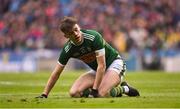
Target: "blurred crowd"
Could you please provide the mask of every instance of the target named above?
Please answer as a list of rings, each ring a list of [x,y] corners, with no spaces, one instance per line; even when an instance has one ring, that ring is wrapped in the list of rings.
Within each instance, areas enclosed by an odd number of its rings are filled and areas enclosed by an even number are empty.
[[[154,51],[159,50],[170,50],[168,49],[180,50],[180,4],[179,0],[0,0],[0,51],[5,50],[11,50],[15,51],[20,50],[28,50],[45,48],[52,49],[58,49],[62,47],[66,39],[61,37],[62,33],[58,30],[59,20],[64,16],[74,16],[78,19],[80,24],[82,28],[87,29],[94,29],[100,32],[107,42],[108,42],[113,46],[120,52],[128,52],[133,49],[143,50],[145,49],[149,49]]]

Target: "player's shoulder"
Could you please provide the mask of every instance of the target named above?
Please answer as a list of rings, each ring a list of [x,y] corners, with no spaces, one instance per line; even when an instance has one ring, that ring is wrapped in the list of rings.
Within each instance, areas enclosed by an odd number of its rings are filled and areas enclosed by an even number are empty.
[[[72,43],[69,41],[71,40],[67,41],[64,45],[63,50],[66,54],[72,47]]]
[[[81,32],[84,34],[90,34],[96,36],[96,35],[100,35],[100,33],[95,30],[87,29],[81,29]]]
[[[89,40],[93,41],[97,38],[102,37],[99,32],[98,32],[95,30],[81,30],[82,33],[85,39],[89,39]]]

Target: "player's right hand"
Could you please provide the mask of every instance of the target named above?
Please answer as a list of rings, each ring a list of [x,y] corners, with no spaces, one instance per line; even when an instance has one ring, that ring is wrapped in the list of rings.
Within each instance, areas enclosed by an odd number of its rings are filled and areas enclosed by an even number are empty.
[[[90,98],[97,98],[99,94],[98,95],[98,90],[94,89],[91,89],[91,91],[89,95]]]
[[[34,97],[37,98],[45,98],[49,97],[45,94],[41,94],[40,96]]]

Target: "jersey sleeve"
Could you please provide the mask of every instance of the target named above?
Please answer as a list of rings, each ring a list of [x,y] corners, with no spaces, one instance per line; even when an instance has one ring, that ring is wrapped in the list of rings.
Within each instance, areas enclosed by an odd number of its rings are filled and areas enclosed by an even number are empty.
[[[97,57],[104,55],[105,55],[105,47],[104,49],[105,45],[106,42],[105,41],[99,33],[98,34],[97,32],[96,37],[94,41],[94,45],[96,56]]]
[[[69,56],[65,51],[64,49],[63,49],[58,60],[59,63],[63,65],[66,65],[70,57]]]
[[[99,33],[97,31],[96,35],[93,45],[93,47],[96,49],[94,50],[99,50],[103,49],[105,45],[105,41]]]

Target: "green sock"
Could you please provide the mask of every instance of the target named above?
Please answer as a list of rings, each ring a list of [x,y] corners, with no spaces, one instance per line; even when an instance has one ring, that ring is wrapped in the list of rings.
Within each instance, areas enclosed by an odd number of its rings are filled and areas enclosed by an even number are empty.
[[[112,97],[116,97],[124,92],[122,87],[119,85],[118,86],[113,88],[110,90],[110,94]]]
[[[90,89],[88,88],[86,89],[82,92],[82,96],[80,97],[88,97],[90,93]]]

